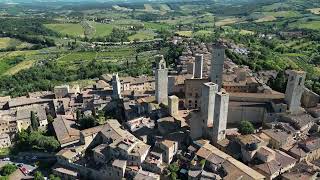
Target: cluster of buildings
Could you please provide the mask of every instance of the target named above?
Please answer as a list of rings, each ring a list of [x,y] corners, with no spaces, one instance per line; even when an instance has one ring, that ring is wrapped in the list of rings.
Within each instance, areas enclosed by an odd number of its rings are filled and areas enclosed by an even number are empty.
[[[263,77],[272,76],[273,72],[254,73],[247,67],[237,65],[225,56],[225,45],[219,42],[209,47],[203,44],[188,48],[179,59],[180,65],[175,69],[168,69],[162,54],[155,57],[154,77],[143,76],[137,77],[119,77],[117,73],[112,75],[106,74],[101,76],[94,85],[83,88],[66,86],[56,86],[52,92],[41,92],[31,93],[26,97],[13,98],[7,97],[0,97],[0,147],[9,147],[16,133],[29,127],[31,112],[35,113],[39,122],[39,128],[47,128],[49,115],[54,118],[52,124],[61,147],[60,151],[56,154],[57,162],[53,168],[53,173],[65,179],[155,179],[166,178],[169,173],[177,173],[180,179],[249,179],[256,180],[280,178],[293,179],[298,176],[310,179],[317,177],[320,168],[320,113],[319,96],[304,87],[306,72],[292,70],[288,71],[288,81],[285,94],[273,90],[267,86]],[[104,113],[108,120],[100,125],[87,129],[80,130],[77,123],[77,111],[88,117],[99,111]],[[241,135],[238,129],[241,120],[250,121],[256,128],[253,134]],[[179,172],[169,172],[168,165],[175,162],[179,167]]]

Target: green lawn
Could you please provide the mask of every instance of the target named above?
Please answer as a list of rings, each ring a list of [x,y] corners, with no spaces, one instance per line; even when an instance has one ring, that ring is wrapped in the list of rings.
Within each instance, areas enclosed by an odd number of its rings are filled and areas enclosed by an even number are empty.
[[[83,27],[79,24],[75,24],[67,23],[65,24],[46,24],[45,26],[50,29],[54,31],[58,32],[64,35],[79,36],[84,36],[84,31]]]

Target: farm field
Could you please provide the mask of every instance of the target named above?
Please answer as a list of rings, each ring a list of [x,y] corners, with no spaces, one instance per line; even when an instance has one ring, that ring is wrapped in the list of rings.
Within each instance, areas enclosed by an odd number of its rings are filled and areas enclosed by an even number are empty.
[[[263,5],[262,10],[265,11],[274,11],[280,9],[291,8],[289,7],[291,6],[286,3],[275,3],[270,5],[264,6]]]
[[[156,11],[152,6],[151,4],[144,4],[144,8],[146,8],[144,10],[148,12],[151,12]]]
[[[243,30],[241,30],[238,32],[242,35],[254,35],[255,33],[255,32],[242,29]]]
[[[25,42],[23,42],[17,39],[13,38],[6,37],[4,38],[0,38],[0,49],[11,48],[9,47],[14,47],[18,49],[24,48],[32,46],[32,44]]]
[[[258,23],[259,23],[263,22],[274,21],[278,19],[273,16],[265,16],[256,20],[254,21]]]
[[[163,11],[169,11],[172,9],[166,4],[160,4],[160,10]]]
[[[191,37],[193,33],[192,31],[178,31],[174,33],[180,36],[187,37]]]
[[[146,40],[150,40],[154,39],[154,38],[156,34],[151,31],[152,32],[148,31],[138,31],[137,33],[133,35],[128,37],[130,41],[137,40],[141,41]]]
[[[65,24],[46,24],[45,26],[50,29],[57,32],[62,34],[65,35],[69,35],[79,37],[77,36],[83,37],[84,35],[84,31],[83,27],[79,24],[74,24],[69,23]]]
[[[241,19],[237,18],[227,18],[216,22],[216,26],[223,26],[233,24],[239,22],[241,22]]]
[[[288,26],[291,28],[305,29],[316,30],[320,31],[320,21],[311,21],[307,22],[299,21],[294,23],[293,23]]]
[[[95,37],[101,37],[109,35],[112,31],[112,30],[114,27],[113,25],[109,24],[93,23],[92,23],[94,28],[95,28],[94,38]]]
[[[277,11],[275,12],[261,12],[262,15],[267,16],[272,16],[276,18],[288,18],[301,16],[302,15],[298,12],[294,11]]]

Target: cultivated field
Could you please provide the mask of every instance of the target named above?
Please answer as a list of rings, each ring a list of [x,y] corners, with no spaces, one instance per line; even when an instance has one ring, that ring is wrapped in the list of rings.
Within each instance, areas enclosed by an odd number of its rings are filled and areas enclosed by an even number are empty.
[[[300,21],[298,21],[289,25],[290,28],[306,29],[315,30],[319,30],[320,32],[320,21],[304,21],[306,22]]]
[[[192,37],[193,32],[191,31],[178,31],[174,33],[178,35],[178,36],[187,37]]]
[[[75,36],[77,37],[80,36],[80,37],[84,36],[84,31],[83,27],[79,24],[75,24],[68,23],[64,24],[46,24],[45,26],[50,29],[53,29],[51,30],[61,33],[59,34]]]
[[[130,41],[137,40],[141,41],[146,40],[150,40],[154,39],[154,38],[156,34],[151,31],[138,31],[137,33],[131,36],[129,36],[129,39]]]
[[[241,22],[241,19],[237,18],[227,18],[222,20],[221,20],[215,23],[217,27],[218,26],[223,26],[233,24],[239,22]]]

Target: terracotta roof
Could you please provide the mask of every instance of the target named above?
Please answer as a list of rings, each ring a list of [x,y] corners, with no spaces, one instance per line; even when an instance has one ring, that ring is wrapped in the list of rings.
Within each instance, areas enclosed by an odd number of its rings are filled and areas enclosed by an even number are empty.
[[[275,150],[275,159],[265,163],[257,165],[255,165],[256,168],[270,176],[280,171],[280,169],[285,169],[289,166],[290,166],[296,162],[296,161],[297,160],[292,157],[281,151],[277,150]]]

